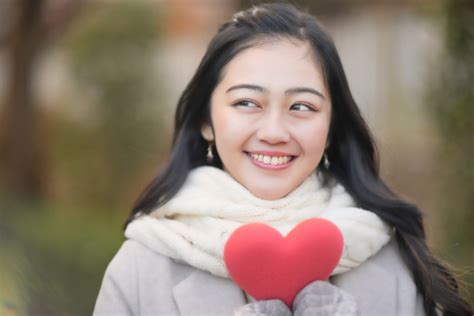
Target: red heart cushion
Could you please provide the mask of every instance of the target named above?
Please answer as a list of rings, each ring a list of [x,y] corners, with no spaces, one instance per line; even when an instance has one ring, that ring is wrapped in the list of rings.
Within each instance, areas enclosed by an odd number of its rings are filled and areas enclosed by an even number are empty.
[[[285,238],[275,229],[263,223],[253,223],[244,225],[235,230],[226,243],[224,250],[224,260],[231,278],[244,290],[257,300],[274,299],[280,299],[291,308],[294,299],[298,292],[308,284],[316,280],[327,280],[339,261],[342,253],[343,239],[341,232],[332,222],[319,218],[312,218],[299,223]]]

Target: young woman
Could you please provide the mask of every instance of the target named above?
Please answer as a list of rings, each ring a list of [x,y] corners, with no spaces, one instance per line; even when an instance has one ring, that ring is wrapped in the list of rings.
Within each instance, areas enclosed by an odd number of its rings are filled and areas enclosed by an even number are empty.
[[[259,5],[235,14],[232,20],[222,25],[212,40],[196,72],[178,102],[172,148],[167,164],[141,195],[125,225],[126,240],[107,268],[94,311],[94,315],[350,315],[472,315],[472,308],[458,293],[457,284],[451,273],[431,254],[426,244],[421,213],[415,206],[398,198],[379,177],[376,150],[370,133],[351,95],[339,57],[333,42],[314,17],[298,10],[293,5],[273,3]],[[276,299],[257,301],[247,294],[230,278],[223,259],[223,251],[226,240],[236,228],[246,223],[263,222],[286,234],[301,221],[313,217],[327,218],[339,227],[344,237],[344,250],[340,261],[328,282],[318,281],[308,284],[297,295],[291,308]]]

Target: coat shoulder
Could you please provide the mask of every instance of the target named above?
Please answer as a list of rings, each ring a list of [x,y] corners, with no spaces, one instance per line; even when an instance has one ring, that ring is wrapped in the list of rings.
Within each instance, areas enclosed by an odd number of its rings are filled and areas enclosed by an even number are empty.
[[[135,250],[135,245],[125,242],[120,247],[115,255],[109,263],[106,269],[95,305],[93,315],[106,315],[110,314],[121,315],[134,315],[139,313],[138,297],[137,295],[138,289],[136,277],[137,273]]]
[[[151,266],[164,266],[168,265],[170,266],[176,264],[171,258],[167,257],[156,252],[147,247],[141,243],[135,240],[129,239],[125,239],[117,252],[117,253],[111,262],[117,261],[117,264],[130,264],[131,260],[136,265],[148,264]]]
[[[159,301],[159,311],[171,315],[176,311],[176,306],[170,289],[192,273],[193,269],[189,266],[176,262],[172,259],[156,252],[135,240],[126,239],[122,244],[108,265],[106,269],[96,302],[93,315],[137,315],[150,313],[149,308],[156,309]]]
[[[332,282],[337,286],[348,292],[354,296],[358,302],[361,315],[414,315],[418,316],[425,315],[421,296],[418,292],[411,273],[405,264],[400,253],[397,242],[393,239],[376,254],[358,267],[352,270],[333,277]]]

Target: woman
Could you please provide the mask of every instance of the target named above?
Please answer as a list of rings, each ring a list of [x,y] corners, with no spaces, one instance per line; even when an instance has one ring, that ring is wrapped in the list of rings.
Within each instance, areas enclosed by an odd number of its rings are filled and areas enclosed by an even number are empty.
[[[458,293],[455,278],[430,252],[426,244],[421,214],[415,206],[398,198],[379,177],[375,146],[369,131],[351,95],[337,51],[331,39],[312,16],[299,11],[290,4],[261,4],[235,14],[232,20],[222,25],[212,40],[194,76],[179,100],[175,120],[175,129],[170,157],[166,165],[139,198],[125,225],[127,239],[107,268],[94,311],[96,315],[242,315],[396,315],[472,315],[472,308]],[[256,221],[268,224],[285,234],[303,220],[312,217],[328,218],[339,227],[344,237],[343,255],[329,282],[318,281],[308,284],[298,293],[292,307],[276,299],[256,301],[229,278],[223,259],[223,248],[228,237],[240,225]]]

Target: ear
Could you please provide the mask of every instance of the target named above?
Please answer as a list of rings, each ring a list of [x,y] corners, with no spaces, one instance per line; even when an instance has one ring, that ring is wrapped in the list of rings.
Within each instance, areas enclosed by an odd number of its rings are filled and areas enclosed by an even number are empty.
[[[201,134],[205,140],[206,139],[208,141],[214,141],[214,134],[212,129],[210,125],[211,124],[206,123],[201,126]]]

